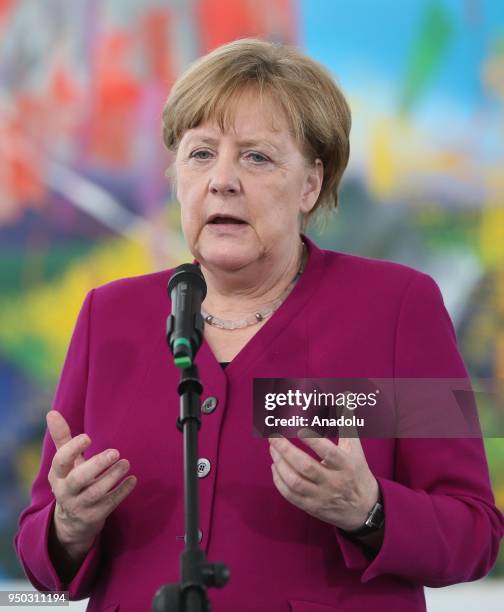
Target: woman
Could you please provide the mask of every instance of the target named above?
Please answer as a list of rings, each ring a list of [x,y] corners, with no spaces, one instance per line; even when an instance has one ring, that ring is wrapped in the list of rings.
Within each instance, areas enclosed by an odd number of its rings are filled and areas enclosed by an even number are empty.
[[[341,439],[267,440],[252,436],[252,379],[262,377],[463,378],[467,376],[439,290],[430,277],[404,266],[321,250],[300,232],[317,209],[336,207],[339,182],[349,157],[350,112],[342,94],[323,67],[294,49],[255,40],[242,40],[223,46],[197,62],[176,82],[164,110],[164,141],[174,153],[174,172],[185,238],[207,281],[204,342],[197,359],[205,393],[200,449],[201,544],[210,560],[224,560],[233,573],[227,586],[210,591],[214,611],[311,612],[378,610],[425,610],[423,585],[442,586],[485,576],[494,564],[503,530],[503,517],[494,504],[483,446],[480,439]],[[148,610],[159,585],[178,580],[179,555],[183,547],[182,437],[173,425],[178,411],[178,372],[169,358],[163,330],[170,307],[164,295],[171,270],[120,281],[90,291],[79,316],[48,422],[40,472],[34,483],[32,505],[22,514],[15,545],[28,577],[39,590],[68,588],[73,599],[91,596],[89,610]]]

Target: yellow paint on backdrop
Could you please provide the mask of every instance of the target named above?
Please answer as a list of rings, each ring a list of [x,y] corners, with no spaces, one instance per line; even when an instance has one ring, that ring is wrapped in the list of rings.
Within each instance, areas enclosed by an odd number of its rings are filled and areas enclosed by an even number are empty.
[[[92,288],[116,279],[152,272],[155,268],[148,246],[136,241],[124,239],[118,239],[99,246],[84,259],[70,266],[61,277],[51,283],[35,288],[24,295],[4,301],[0,309],[0,345],[5,355],[23,367],[23,359],[30,374],[42,379],[54,379],[59,372],[78,313],[87,292]],[[169,267],[174,263],[167,261],[165,267]]]
[[[492,267],[504,266],[504,207],[500,206],[496,206],[489,203],[482,211],[480,230],[479,234],[480,250],[481,256],[485,264]]]

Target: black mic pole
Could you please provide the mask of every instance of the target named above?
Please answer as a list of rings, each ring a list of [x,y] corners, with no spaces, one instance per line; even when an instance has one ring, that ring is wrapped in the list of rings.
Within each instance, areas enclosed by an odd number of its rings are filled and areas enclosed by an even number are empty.
[[[206,295],[206,284],[199,267],[192,264],[183,264],[176,269],[169,281],[168,292],[172,301],[172,313],[167,320],[166,338],[174,357],[174,364],[181,369],[181,376],[178,388],[180,398],[180,416],[177,420],[177,428],[183,433],[184,439],[185,548],[181,556],[181,582],[162,586],[155,595],[152,608],[153,612],[210,612],[211,608],[207,593],[207,587],[223,587],[229,579],[229,570],[223,563],[208,563],[204,551],[199,548],[199,505],[197,468],[198,446],[198,432],[201,425],[200,395],[203,389],[194,360],[203,338],[204,323],[201,314],[201,304]]]

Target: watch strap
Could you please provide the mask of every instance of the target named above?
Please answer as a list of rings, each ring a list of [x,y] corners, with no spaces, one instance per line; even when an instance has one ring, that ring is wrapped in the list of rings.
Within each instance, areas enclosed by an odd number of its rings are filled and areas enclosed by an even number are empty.
[[[366,520],[362,526],[355,530],[349,531],[345,531],[346,534],[352,537],[360,537],[377,531],[383,527],[385,521],[383,500],[382,500],[381,493],[378,500],[370,511]]]

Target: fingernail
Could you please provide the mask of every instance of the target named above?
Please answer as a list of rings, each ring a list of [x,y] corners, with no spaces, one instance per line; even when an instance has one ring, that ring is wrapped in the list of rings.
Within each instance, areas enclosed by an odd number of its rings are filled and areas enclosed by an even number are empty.
[[[116,460],[119,456],[119,454],[117,450],[110,450],[107,455],[107,459],[111,461]]]

